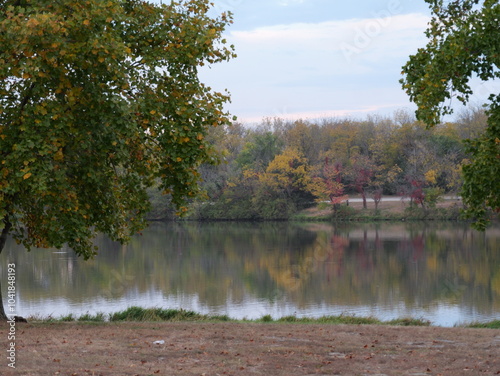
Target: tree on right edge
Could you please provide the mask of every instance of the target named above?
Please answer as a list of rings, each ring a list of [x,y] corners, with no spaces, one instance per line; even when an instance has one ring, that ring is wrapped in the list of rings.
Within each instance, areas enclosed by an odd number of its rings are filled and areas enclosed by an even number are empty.
[[[411,56],[403,69],[404,78],[400,81],[405,91],[418,108],[416,112],[417,118],[432,127],[439,123],[442,116],[453,112],[449,101],[454,97],[464,104],[468,102],[472,91],[469,80],[477,77],[483,81],[490,81],[500,77],[500,4],[495,0],[456,0],[452,1],[436,0],[425,0],[429,5],[433,15],[426,32],[429,42],[425,48],[420,48],[417,53]],[[464,183],[461,194],[465,205],[465,217],[474,219],[474,227],[483,231],[489,223],[488,211],[500,212],[500,94],[491,94],[487,105],[488,125],[484,133],[478,138],[466,141],[466,148],[471,161],[463,166]]]

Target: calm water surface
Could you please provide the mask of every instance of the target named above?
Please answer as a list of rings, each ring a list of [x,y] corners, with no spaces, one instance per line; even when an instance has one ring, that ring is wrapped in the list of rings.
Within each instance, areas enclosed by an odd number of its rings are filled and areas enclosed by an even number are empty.
[[[275,318],[291,314],[314,317],[344,313],[388,319],[404,317],[426,318],[436,325],[449,326],[462,323],[500,319],[500,226],[495,225],[483,234],[472,230],[463,223],[428,223],[372,224],[350,225],[269,223],[252,224],[248,223],[155,223],[125,247],[101,237],[95,240],[101,251],[94,260],[84,261],[76,257],[71,250],[34,250],[28,253],[14,242],[9,242],[0,258],[2,290],[5,303],[7,290],[6,265],[14,262],[17,266],[17,315],[59,316],[71,313],[76,315],[115,312],[133,305],[145,307],[180,308],[206,313],[226,314],[235,318],[258,318],[268,313]]]

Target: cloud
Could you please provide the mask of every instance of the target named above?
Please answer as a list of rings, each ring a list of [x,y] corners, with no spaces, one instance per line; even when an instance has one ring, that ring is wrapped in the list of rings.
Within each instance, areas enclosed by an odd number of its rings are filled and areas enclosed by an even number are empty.
[[[286,120],[297,120],[297,119],[314,121],[315,120],[338,118],[363,118],[369,114],[375,114],[386,109],[393,111],[402,107],[398,104],[395,105],[369,106],[361,108],[353,109],[310,111],[303,111],[289,112],[286,107],[279,109],[275,109],[272,114],[265,116],[254,116],[240,117],[238,120],[243,123],[250,124],[257,124],[267,117],[268,118],[278,118]]]
[[[335,51],[344,53],[348,46],[360,53],[376,46],[388,47],[387,42],[394,48],[411,44],[414,39],[422,40],[421,35],[429,20],[427,16],[419,14],[408,14],[406,15],[397,15],[387,18],[353,19],[341,21],[332,21],[316,23],[298,23],[263,27],[248,31],[235,31],[231,33],[231,39],[244,48],[250,48],[260,51],[267,51],[271,50],[277,53],[286,50],[293,50],[299,52]]]
[[[330,79],[338,77],[353,77],[373,73],[378,65],[389,67],[396,58],[405,58],[424,43],[423,32],[429,19],[425,16],[416,14],[395,16],[388,19],[354,19],[342,21],[332,21],[313,24],[307,23],[299,23],[258,28],[250,31],[235,31],[230,34],[231,43],[236,44],[242,71],[254,76],[257,83],[260,79],[270,84],[290,86],[292,83],[321,81],[326,84]]]
[[[215,67],[207,76],[232,93],[231,112],[243,118],[296,114],[299,118],[306,114],[361,113],[400,105],[407,106],[408,102],[398,83],[401,67],[411,54],[426,43],[424,33],[429,19],[426,15],[416,13],[396,15],[384,18],[357,18],[311,23],[295,23],[261,27],[250,30],[238,30],[228,33],[227,40],[236,46],[238,57],[232,62]]]

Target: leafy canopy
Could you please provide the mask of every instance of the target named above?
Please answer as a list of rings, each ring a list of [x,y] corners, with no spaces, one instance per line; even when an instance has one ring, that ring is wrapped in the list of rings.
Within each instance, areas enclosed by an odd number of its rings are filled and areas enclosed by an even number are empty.
[[[483,81],[488,81],[500,78],[500,5],[498,1],[486,0],[456,0],[452,1],[434,0],[425,0],[430,6],[433,16],[426,34],[429,39],[427,46],[418,50],[416,54],[411,56],[403,69],[404,78],[401,82],[409,97],[418,107],[416,114],[418,119],[424,121],[429,127],[439,123],[441,116],[452,113],[450,101],[454,96],[465,105],[473,93],[470,84],[470,80],[477,77]],[[487,214],[488,209],[500,210],[500,94],[493,94],[489,96],[488,112],[488,126],[483,135],[476,139],[467,141],[467,150],[470,156],[470,163],[463,166],[464,185],[462,191],[463,200],[467,207],[465,214],[469,217],[477,219],[475,224],[478,229],[484,229],[488,223]]]
[[[197,193],[199,176],[197,169],[202,163],[215,163],[217,158],[205,138],[208,128],[229,123],[229,118],[222,105],[229,100],[227,93],[214,92],[198,80],[199,66],[224,61],[234,57],[233,46],[227,47],[221,36],[232,15],[224,13],[215,18],[207,16],[211,4],[206,0],[173,1],[168,5],[159,5],[137,0],[59,0],[0,1],[0,185],[0,217],[4,224],[4,233],[8,230],[27,247],[61,247],[66,243],[85,259],[96,254],[91,242],[96,232],[107,233],[112,239],[123,241],[145,226],[144,215],[150,208],[145,189],[159,183],[161,191],[172,194],[173,203],[182,211],[185,199]]]

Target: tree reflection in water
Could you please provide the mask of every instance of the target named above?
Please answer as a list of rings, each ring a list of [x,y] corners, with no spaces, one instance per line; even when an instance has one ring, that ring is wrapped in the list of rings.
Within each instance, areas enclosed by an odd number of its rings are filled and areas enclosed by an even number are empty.
[[[76,315],[93,310],[104,312],[115,311],[132,305],[149,306],[177,305],[181,308],[210,312],[232,312],[233,316],[252,317],[252,304],[278,312],[316,315],[347,311],[353,313],[383,315],[427,315],[445,306],[461,311],[458,321],[470,321],[477,318],[497,318],[500,311],[500,226],[496,225],[483,234],[472,230],[466,224],[450,223],[420,223],[335,225],[324,223],[295,224],[281,223],[156,223],[124,247],[103,237],[96,240],[102,252],[94,259],[86,262],[76,258],[71,250],[33,250],[30,254],[11,241],[6,245],[1,266],[14,261],[18,268],[19,307],[24,315],[50,313],[57,316],[70,311]]]

